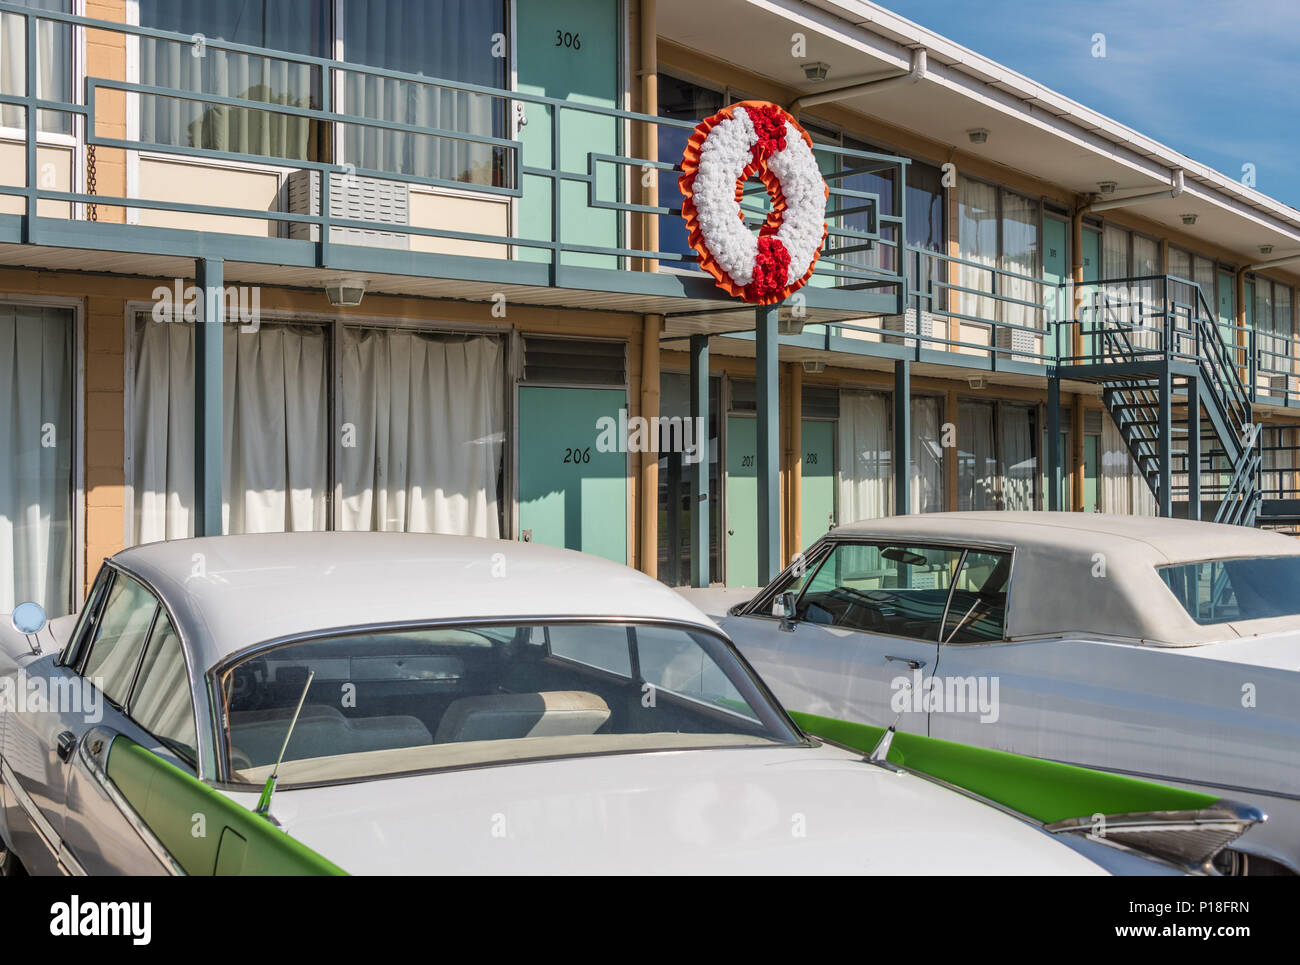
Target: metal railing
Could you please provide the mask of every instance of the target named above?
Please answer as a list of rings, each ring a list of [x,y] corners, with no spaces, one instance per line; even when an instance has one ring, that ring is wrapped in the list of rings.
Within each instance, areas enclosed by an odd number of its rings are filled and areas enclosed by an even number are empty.
[[[685,245],[652,249],[631,242],[637,219],[670,219],[680,228],[680,205],[659,201],[676,195],[675,183],[655,195],[657,181],[679,171],[680,164],[626,150],[628,142],[649,143],[648,130],[679,140],[697,125],[688,121],[209,38],[203,38],[204,56],[247,57],[307,71],[311,78],[305,103],[283,103],[111,77],[85,76],[80,102],[37,96],[38,24],[114,33],[129,43],[155,42],[193,47],[195,36],[0,3],[0,15],[22,19],[25,39],[24,93],[0,93],[0,103],[25,111],[26,152],[22,185],[0,185],[0,194],[25,199],[24,241],[39,242],[38,203],[53,201],[86,208],[210,215],[273,226],[280,237],[293,225],[309,226],[323,266],[336,228],[383,232],[444,241],[492,245],[516,259],[547,262],[552,266],[583,264],[627,270],[654,268],[694,270],[699,258]],[[216,160],[316,172],[319,183],[319,209],[309,213],[262,208],[214,199],[176,201],[42,187],[37,155],[40,116],[50,112],[71,117],[79,145],[100,150],[144,151],[164,157]],[[818,144],[817,151],[832,157],[827,244],[813,277],[813,288],[887,295],[898,303],[906,286],[900,241],[905,225],[905,158]],[[101,129],[101,108],[108,93],[139,102],[163,100],[218,112],[236,112],[307,124],[330,133],[320,157],[293,157],[161,140],[130,140]],[[454,189],[470,196],[528,205],[545,226],[531,236],[517,227],[509,235],[428,224],[391,224],[340,216],[331,208],[331,175],[384,180],[417,187]],[[489,130],[466,125],[431,126],[351,111],[340,94],[349,78],[403,85],[404,90],[487,100],[493,120]],[[438,169],[422,172],[328,156],[345,129],[405,137],[487,154],[492,160],[489,180],[465,180]],[[885,216],[880,196],[847,187],[841,182],[862,170],[892,170],[895,195]],[[574,132],[576,120],[597,125],[615,150],[602,149]],[[590,240],[594,218],[612,219],[617,237]],[[762,221],[766,212],[750,200],[743,207],[746,221]],[[506,136],[516,115],[527,119],[516,136]],[[862,299],[864,310],[877,311],[884,302]],[[196,195],[204,189],[203,173],[195,172]]]

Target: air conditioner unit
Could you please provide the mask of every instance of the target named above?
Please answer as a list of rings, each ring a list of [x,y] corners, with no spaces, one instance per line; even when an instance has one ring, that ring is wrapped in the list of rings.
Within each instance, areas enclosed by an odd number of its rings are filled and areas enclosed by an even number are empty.
[[[936,327],[941,323],[940,317],[931,312],[922,310],[918,315],[916,308],[907,308],[904,315],[887,315],[882,318],[881,327],[888,332],[897,332],[903,335],[920,335],[923,340],[934,337]],[[886,344],[902,344],[908,347],[915,347],[916,339],[886,334],[882,338]]]
[[[329,172],[330,217],[386,225],[409,225],[409,186],[403,182],[364,177],[342,172]],[[321,213],[320,192],[320,171],[298,170],[288,176],[285,192],[287,213],[316,216]],[[343,226],[332,226],[330,236],[331,243],[352,244],[397,249],[409,249],[409,235],[405,233]],[[294,222],[288,225],[289,238],[319,240],[319,226]]]
[[[1264,380],[1267,385],[1267,390],[1270,395],[1286,397],[1289,389],[1289,376],[1285,374],[1274,374],[1265,376]]]
[[[996,348],[1000,350],[1000,355],[1004,352],[1008,352],[1013,360],[1029,362],[1040,361],[1036,357],[1039,353],[1037,341],[1039,334],[1033,331],[1002,326],[998,326],[996,330],[995,341]]]

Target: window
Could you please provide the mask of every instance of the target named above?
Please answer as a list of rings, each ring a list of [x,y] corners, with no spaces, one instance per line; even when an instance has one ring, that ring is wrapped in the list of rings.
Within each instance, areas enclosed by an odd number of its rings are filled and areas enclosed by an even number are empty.
[[[73,511],[74,455],[79,445],[75,420],[75,314],[69,309],[0,304],[0,449],[4,454],[0,459],[0,612],[10,612],[18,602],[38,601],[52,618],[74,610],[74,558]]]
[[[995,186],[963,177],[959,181],[959,234],[960,257],[984,267],[963,264],[959,270],[959,286],[987,294],[961,293],[958,300],[960,314],[987,320],[1034,328],[1043,328],[1044,311],[1032,305],[1024,305],[992,297],[996,295],[1025,302],[1042,303],[1042,285],[1019,276],[1041,277],[1041,234],[1042,206],[1038,201]],[[1014,274],[997,275],[993,268]]]
[[[796,608],[797,619],[811,623],[926,640],[938,640],[953,575],[963,554],[957,549],[887,545],[842,544],[835,547],[806,586]]]
[[[225,325],[225,457],[223,532],[286,532],[330,529],[432,532],[498,537],[502,526],[501,480],[504,443],[504,347],[499,337],[398,329],[263,322],[255,333]],[[187,537],[193,533],[193,324],[159,322],[143,314],[137,318],[134,357],[132,471],[135,542]],[[342,335],[339,400],[334,387],[334,337]],[[341,441],[330,460],[331,440]]]
[[[293,160],[336,161],[367,169],[477,184],[505,184],[505,149],[447,137],[345,124],[336,132],[323,122],[255,106],[261,104],[316,109],[323,107],[321,68],[281,58],[229,53],[208,47],[202,56],[191,56],[193,44],[143,38],[140,42],[140,81],[145,84],[250,101],[248,109],[149,94],[141,98],[141,141]],[[342,0],[336,22],[334,0],[282,0],[271,4],[246,1],[215,3],[203,0],[139,0],[140,25],[308,56],[331,58],[337,45],[348,63],[497,88],[508,87],[507,58],[493,55],[492,36],[506,33],[506,3],[477,0]],[[343,70],[337,76],[336,110],[367,118],[483,136],[507,137],[506,102],[500,97],[460,92],[430,83],[397,80]]]
[[[1002,640],[1005,635],[1005,613],[1012,558],[1008,553],[969,550],[965,555],[953,586],[941,639],[944,644],[984,643]]]
[[[1295,333],[1292,304],[1292,291],[1289,286],[1257,276],[1254,281],[1253,321],[1257,332],[1256,346],[1260,370],[1277,378],[1276,387],[1283,391],[1289,386],[1285,375],[1292,370],[1291,360],[1296,354],[1293,338]]]
[[[658,530],[659,578],[669,585],[686,585],[691,579],[691,530],[695,504],[691,497],[692,478],[694,465],[686,460],[695,456],[685,451],[685,427],[689,418],[689,375],[663,371],[660,382],[660,415],[663,420],[681,419],[682,432],[678,433],[671,422],[665,423],[671,440],[660,440],[658,509],[660,516]],[[708,439],[702,441],[708,460],[708,483],[711,496],[707,503],[709,518],[709,572],[715,580],[721,578],[720,536],[722,507],[718,436],[721,413],[721,378],[714,376],[709,378],[709,400]],[[693,426],[690,441],[693,447],[701,443]]]
[[[156,599],[135,580],[119,572],[115,578],[81,675],[91,681],[118,707],[125,707],[143,644],[150,631],[158,606]]]
[[[141,663],[139,677],[131,696],[129,714],[143,728],[158,738],[181,757],[191,763],[197,763],[197,739],[189,676],[180,640],[167,615],[160,611]]]
[[[724,746],[766,746],[795,743],[799,738],[720,637],[698,629],[631,622],[574,625],[551,621],[509,625],[387,629],[333,635],[249,654],[220,676],[229,755],[238,783],[262,784],[274,765],[299,700],[306,697],[279,773],[285,782],[344,781],[408,772],[562,756]],[[356,700],[341,707],[338,695],[344,682],[356,687]]]
[[[697,85],[661,72],[658,76],[658,115],[667,118],[696,122],[712,115],[725,106],[726,98],[722,92]],[[657,129],[659,161],[674,165],[681,163],[692,128],[660,125]],[[687,256],[693,260],[695,253],[691,248],[679,217],[667,215],[659,217],[659,250]],[[657,205],[678,209],[683,201],[674,172],[660,170],[657,179]],[[663,267],[693,267],[689,262],[665,261]]]
[[[1158,568],[1161,577],[1180,604],[1197,623],[1202,625],[1300,615],[1300,597],[1294,590],[1300,579],[1300,556],[1282,556],[1213,560],[1180,564]]]
[[[840,523],[892,515],[896,510],[893,471],[893,401],[889,394],[847,389],[841,390],[837,434],[839,486],[838,500]],[[909,495],[910,511],[916,513],[941,511],[945,504],[943,453],[940,436],[941,399],[914,395],[911,401],[911,433],[909,444],[911,459]]]
[[[36,94],[41,99],[70,103],[74,101],[73,50],[73,35],[71,26],[49,21],[34,20],[37,32]],[[21,97],[26,93],[25,34],[24,18],[18,14],[0,13],[0,93]],[[37,125],[40,133],[72,134],[72,114],[43,110],[38,112]],[[74,12],[72,0],[15,0],[16,4],[36,10],[70,14]],[[26,128],[25,109],[16,105],[1,105],[0,110],[0,126],[11,128]]]
[[[1005,402],[961,400],[958,413],[958,454],[959,510],[1027,510],[1037,508],[1039,500],[1039,453],[1038,412],[1036,407]]]

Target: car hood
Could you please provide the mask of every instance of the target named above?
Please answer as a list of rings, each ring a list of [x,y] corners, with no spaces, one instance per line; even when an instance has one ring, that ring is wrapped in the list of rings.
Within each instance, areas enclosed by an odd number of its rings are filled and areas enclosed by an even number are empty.
[[[824,745],[813,747],[754,748],[660,752],[551,760],[277,792],[272,812],[287,832],[353,874],[521,873],[526,874],[834,873],[867,874],[1103,874],[1102,869],[1032,825],[921,778],[864,763],[856,754]]]

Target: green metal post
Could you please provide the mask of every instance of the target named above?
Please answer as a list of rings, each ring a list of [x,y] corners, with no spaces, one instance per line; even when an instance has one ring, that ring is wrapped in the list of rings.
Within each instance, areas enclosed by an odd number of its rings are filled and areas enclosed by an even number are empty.
[[[895,511],[896,515],[905,515],[913,511],[910,502],[910,467],[911,463],[910,442],[911,437],[910,424],[910,359],[897,359],[894,364],[894,436],[893,445],[894,457]]]
[[[194,398],[195,506],[194,536],[220,535],[222,530],[223,416],[223,341],[224,298],[223,261],[219,259],[204,259],[196,262],[196,283],[200,291],[199,305],[194,334],[195,394]]]
[[[1188,412],[1187,425],[1188,441],[1187,445],[1188,487],[1188,519],[1201,520],[1201,424],[1199,396],[1199,377],[1188,377],[1187,382],[1187,400]]]
[[[1172,517],[1172,376],[1167,356],[1161,368],[1159,383],[1159,458],[1158,516]]]
[[[1063,509],[1063,456],[1061,440],[1061,418],[1060,385],[1059,377],[1050,374],[1048,381],[1048,401],[1047,405],[1048,429],[1047,460],[1048,510],[1059,511]]]
[[[756,443],[758,522],[758,578],[760,585],[767,584],[780,570],[779,401],[778,366],[778,311],[776,305],[757,308],[756,331],[757,430]]]
[[[710,582],[710,514],[709,491],[710,448],[709,431],[710,416],[709,405],[709,337],[705,334],[697,334],[690,337],[690,416],[692,426],[703,427],[701,432],[696,433],[695,444],[697,448],[694,456],[696,460],[691,469],[691,513],[690,536],[691,581],[692,587],[707,587]],[[669,496],[671,501],[676,501],[677,497],[675,492]]]

